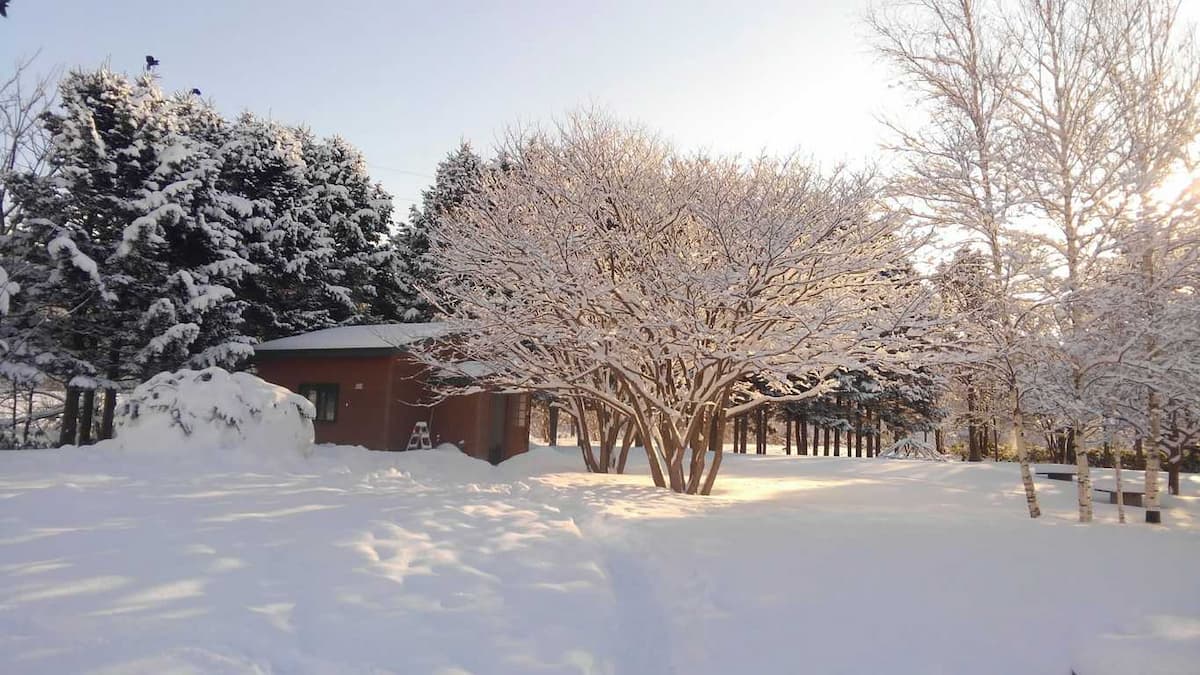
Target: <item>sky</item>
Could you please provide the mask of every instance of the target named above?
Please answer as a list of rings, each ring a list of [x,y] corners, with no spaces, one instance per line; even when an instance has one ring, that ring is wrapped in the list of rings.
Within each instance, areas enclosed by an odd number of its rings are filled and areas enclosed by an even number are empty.
[[[117,70],[138,73],[147,53],[159,58],[162,86],[171,90],[199,89],[229,116],[246,109],[288,123],[304,123],[322,135],[343,135],[365,153],[372,174],[394,194],[402,217],[432,179],[438,161],[465,139],[485,154],[505,129],[515,124],[546,123],[576,108],[595,106],[655,129],[684,147],[745,154],[803,152],[824,163],[869,158],[881,134],[875,115],[886,98],[900,95],[887,87],[887,75],[867,49],[859,18],[866,1],[758,0],[737,3],[700,0],[604,1],[413,2],[380,0],[209,0],[185,3],[174,0],[11,0],[8,20],[0,19],[0,64],[41,51],[38,61],[43,68],[108,65]]]
[[[138,73],[147,53],[159,58],[161,83],[169,90],[199,89],[229,116],[246,109],[287,123],[306,124],[320,135],[341,135],[363,150],[372,173],[395,197],[401,218],[431,180],[438,161],[465,139],[484,155],[508,126],[548,122],[576,108],[596,106],[659,131],[683,147],[744,154],[802,152],[824,164],[870,161],[884,135],[877,116],[905,109],[904,93],[890,86],[888,72],[870,52],[861,19],[867,0],[657,0],[542,0],[411,2],[400,0],[106,0],[11,0],[7,19],[0,19],[0,64],[38,52],[41,67],[93,67],[108,63],[113,69]],[[1186,15],[1200,19],[1200,0],[1183,0]]]

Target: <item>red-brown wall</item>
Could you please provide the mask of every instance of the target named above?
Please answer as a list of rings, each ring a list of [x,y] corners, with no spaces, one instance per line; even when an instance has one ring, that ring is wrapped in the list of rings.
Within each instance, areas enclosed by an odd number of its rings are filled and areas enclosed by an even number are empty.
[[[386,408],[390,356],[354,358],[334,357],[275,358],[256,363],[257,375],[270,382],[297,392],[303,383],[334,383],[339,385],[339,406],[336,422],[314,422],[316,442],[366,446],[375,449],[388,449]]]

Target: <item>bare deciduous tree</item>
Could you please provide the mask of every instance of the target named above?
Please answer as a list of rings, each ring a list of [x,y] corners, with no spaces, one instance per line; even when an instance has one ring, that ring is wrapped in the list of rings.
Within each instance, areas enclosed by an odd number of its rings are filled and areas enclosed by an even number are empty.
[[[595,114],[579,114],[549,132],[516,133],[501,150],[501,170],[489,172],[484,188],[451,214],[430,248],[444,267],[433,294],[451,302],[450,323],[460,329],[459,356],[486,363],[495,382],[549,392],[562,399],[588,401],[631,421],[644,443],[654,483],[681,493],[709,494],[720,468],[723,420],[760,404],[763,393],[739,406],[729,406],[733,386],[748,376],[812,384],[776,398],[796,401],[829,391],[836,370],[888,368],[901,373],[922,365],[922,341],[929,344],[925,289],[906,275],[908,257],[918,243],[900,234],[895,218],[878,208],[870,179],[841,173],[829,177],[795,160],[684,156],[656,136]]]

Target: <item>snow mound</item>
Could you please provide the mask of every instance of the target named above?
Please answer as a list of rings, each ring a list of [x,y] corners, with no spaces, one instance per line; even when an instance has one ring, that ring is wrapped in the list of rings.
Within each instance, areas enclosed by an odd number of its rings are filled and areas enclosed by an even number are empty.
[[[1078,648],[1072,670],[1078,675],[1112,675],[1134,673],[1145,675],[1193,675],[1200,660],[1200,619],[1192,617],[1153,616],[1144,618],[1123,632],[1100,635]]]
[[[949,461],[949,457],[936,451],[936,449],[925,442],[910,436],[901,439],[894,443],[879,454],[879,458],[894,459],[914,459],[936,461]]]
[[[541,475],[560,473],[579,473],[585,471],[578,447],[545,446],[531,445],[529,451],[510,457],[495,467],[507,480],[514,480]],[[631,466],[637,466],[638,454],[631,451]],[[630,473],[635,472],[639,469],[633,469]]]
[[[309,455],[313,449],[315,408],[308,400],[290,391],[243,372],[230,373],[216,366],[201,370],[184,370],[160,373],[134,389],[118,410],[114,447],[135,452],[191,454],[215,450],[230,453]]]

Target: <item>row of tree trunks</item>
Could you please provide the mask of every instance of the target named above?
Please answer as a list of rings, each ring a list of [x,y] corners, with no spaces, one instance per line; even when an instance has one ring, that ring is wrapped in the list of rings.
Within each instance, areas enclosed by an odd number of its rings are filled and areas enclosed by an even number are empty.
[[[97,440],[105,440],[113,437],[113,426],[116,404],[116,392],[113,388],[104,390],[104,394],[99,429],[95,425],[96,399],[96,390],[68,386],[64,400],[64,409],[60,422],[59,445],[87,445]],[[97,436],[93,438],[93,431],[97,431]]]
[[[795,419],[785,418],[784,452],[788,455],[792,454],[793,439],[797,455],[806,456],[810,455],[842,456],[842,439],[845,438],[845,457],[876,457],[879,452],[879,441],[878,416],[872,416],[868,411],[857,415],[853,430],[844,430],[839,427],[824,426],[809,423],[806,417],[802,415]],[[755,444],[756,454],[766,454],[768,428],[764,409],[760,408],[753,412],[732,419],[733,429],[732,447],[734,453],[745,454],[748,450],[748,439],[750,435],[750,417],[755,417]],[[809,435],[811,427],[812,443]]]

